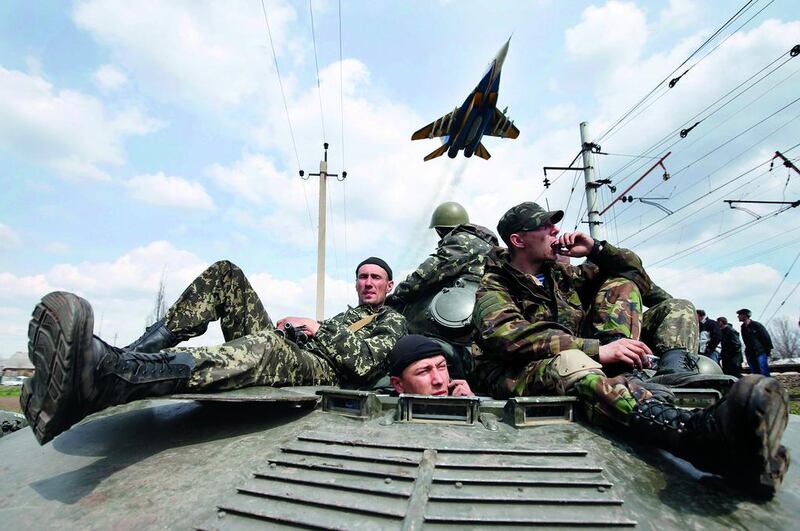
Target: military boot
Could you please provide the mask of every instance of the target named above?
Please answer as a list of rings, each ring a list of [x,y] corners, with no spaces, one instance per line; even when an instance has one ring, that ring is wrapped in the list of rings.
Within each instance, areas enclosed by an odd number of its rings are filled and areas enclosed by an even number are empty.
[[[44,444],[88,415],[107,407],[151,396],[160,396],[182,391],[194,367],[194,360],[189,353],[167,353],[151,354],[139,353],[113,347],[92,335],[93,313],[90,304],[81,298],[67,292],[54,292],[45,296],[35,309],[29,325],[29,357],[35,368],[34,375],[24,383],[19,402],[40,444]]]
[[[715,371],[700,371],[698,364],[699,357],[689,353],[686,349],[678,348],[663,352],[658,362],[658,367],[654,376],[647,381],[672,387],[699,388],[710,388],[719,390],[724,396],[736,381],[736,378],[723,374],[721,370]]]
[[[140,352],[149,353],[154,353],[162,350],[171,348],[175,346],[185,339],[178,336],[169,330],[166,326],[166,317],[159,320],[151,326],[147,327],[143,335],[125,347],[124,349]]]
[[[698,469],[723,476],[732,483],[760,497],[772,497],[781,483],[790,461],[787,449],[779,443],[788,420],[787,397],[780,383],[775,379],[758,375],[749,375],[736,382],[725,397],[715,404],[702,410],[683,410],[654,399],[648,400],[636,406],[631,417],[630,427],[639,439],[664,449],[690,462]]]

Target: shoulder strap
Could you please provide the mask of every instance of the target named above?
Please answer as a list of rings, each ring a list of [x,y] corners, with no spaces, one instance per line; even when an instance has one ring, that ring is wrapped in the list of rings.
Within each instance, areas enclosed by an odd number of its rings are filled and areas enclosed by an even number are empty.
[[[378,315],[378,313],[374,313],[367,316],[355,322],[348,326],[348,330],[354,333],[358,331],[373,321]]]

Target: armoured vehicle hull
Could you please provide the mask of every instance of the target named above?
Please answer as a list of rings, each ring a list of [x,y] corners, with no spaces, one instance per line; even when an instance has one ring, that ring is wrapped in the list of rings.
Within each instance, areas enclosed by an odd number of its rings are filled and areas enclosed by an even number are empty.
[[[629,444],[569,418],[570,399],[523,403],[468,399],[399,398],[356,392],[324,395],[324,411],[311,388],[288,390],[256,388],[244,392],[185,400],[146,400],[111,409],[91,417],[44,446],[39,446],[28,428],[0,439],[0,516],[6,529],[58,528],[85,529],[196,528],[208,529],[307,528],[374,529],[448,529],[550,527],[669,529],[794,529],[800,512],[800,473],[792,466],[777,497],[767,502],[754,500],[666,453]],[[783,441],[795,454],[800,445],[800,418],[792,415]]]

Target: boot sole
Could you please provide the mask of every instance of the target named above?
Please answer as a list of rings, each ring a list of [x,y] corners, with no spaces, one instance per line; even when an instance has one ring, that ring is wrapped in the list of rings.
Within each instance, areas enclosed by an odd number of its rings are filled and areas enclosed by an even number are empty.
[[[34,376],[24,383],[20,397],[20,405],[39,443],[43,445],[70,427],[80,419],[79,395],[80,357],[91,345],[93,326],[93,312],[88,302],[74,295],[64,292],[54,292],[45,296],[34,310],[28,331],[28,355],[35,368]]]
[[[781,484],[790,463],[790,457],[787,449],[779,443],[788,422],[788,398],[786,392],[777,380],[765,377],[760,379],[753,387],[748,400],[749,410],[753,412],[753,424],[755,428],[755,442],[757,453],[753,474],[757,476],[756,495],[764,497],[772,497]]]

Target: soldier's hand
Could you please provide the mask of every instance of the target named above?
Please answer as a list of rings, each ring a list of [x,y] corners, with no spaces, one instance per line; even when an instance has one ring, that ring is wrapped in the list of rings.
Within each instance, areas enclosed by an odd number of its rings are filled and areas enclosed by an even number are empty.
[[[615,341],[606,345],[601,346],[599,350],[599,362],[604,365],[620,362],[639,369],[649,367],[649,362],[648,355],[653,354],[648,346],[641,341],[624,338]]]
[[[296,317],[285,317],[277,322],[276,327],[281,330],[284,327],[285,323],[289,323],[293,328],[303,328],[303,333],[309,336],[313,337],[320,326],[320,323],[310,318]]]
[[[572,257],[585,257],[590,253],[594,246],[594,239],[590,236],[582,232],[563,233],[557,240],[559,248],[565,248],[567,251],[556,251],[560,254]]]
[[[455,380],[451,380],[448,385],[449,395],[457,397],[460,396],[474,396],[474,394],[471,390],[468,383],[464,380],[457,379]]]

